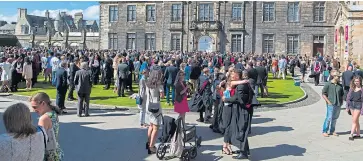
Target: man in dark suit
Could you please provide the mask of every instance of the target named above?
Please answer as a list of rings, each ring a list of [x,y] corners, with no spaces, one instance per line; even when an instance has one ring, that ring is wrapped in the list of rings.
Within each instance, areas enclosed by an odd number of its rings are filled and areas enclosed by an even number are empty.
[[[132,85],[132,74],[134,71],[134,66],[132,60],[130,60],[129,56],[126,56],[126,60],[127,64],[129,67],[129,73],[127,79],[127,81],[128,91],[133,92]]]
[[[168,61],[169,65],[166,69],[164,75],[165,80],[166,78],[166,100],[168,105],[170,105],[170,90],[171,88],[172,96],[172,104],[174,104],[175,92],[175,88],[174,84],[176,77],[177,74],[179,70],[175,65],[175,62],[173,61]]]
[[[89,104],[91,91],[92,85],[92,77],[90,72],[88,71],[87,70],[88,65],[86,62],[82,62],[81,65],[81,69],[76,72],[74,79],[74,84],[76,87],[77,94],[78,96],[77,115],[79,117],[81,117],[82,113],[83,108],[84,109],[84,113],[87,118],[89,115]]]
[[[263,92],[264,94],[264,82],[267,78],[268,74],[266,68],[261,65],[261,61],[257,61],[255,69],[257,72],[257,79],[255,89],[255,94],[257,98],[258,94],[258,88],[260,88],[261,93],[261,97],[264,97]]]
[[[127,82],[130,70],[125,57],[124,56],[121,60],[120,64],[118,66],[117,73],[119,81],[118,94],[119,97],[125,97],[124,92],[125,87],[127,84]]]
[[[229,56],[225,57],[225,58],[223,63],[225,68],[225,72],[227,73],[229,68],[232,63],[231,64],[230,57]]]
[[[346,98],[346,96],[349,91],[350,87],[350,83],[354,76],[354,73],[352,71],[352,66],[348,66],[348,69],[344,72],[342,74],[342,85],[344,89],[344,101]]]
[[[56,87],[57,91],[56,98],[56,104],[62,111],[62,113],[67,113],[67,112],[66,108],[64,104],[65,102],[65,97],[67,92],[68,82],[67,84],[68,75],[66,70],[67,66],[67,62],[63,61],[62,63],[61,61],[60,67],[57,69],[56,74]]]
[[[356,69],[354,73],[355,76],[359,76],[359,77],[363,78],[363,72],[361,69],[360,71],[360,66],[358,65],[356,65]]]
[[[237,64],[236,62],[235,68],[242,71],[244,70],[244,67],[242,63],[242,58],[239,58]]]
[[[76,73],[79,69],[79,67],[77,66],[79,62],[79,59],[77,58],[75,58],[73,62],[70,63],[69,70],[69,75],[68,77],[69,83],[68,100],[71,101],[75,100],[74,95],[73,97],[73,92],[75,88],[74,79]]]
[[[247,70],[249,81],[250,83],[252,88],[253,88],[255,93],[257,94],[258,92],[258,88],[256,84],[257,83],[258,75],[257,70],[253,67],[253,63],[251,61],[250,64],[249,62],[247,66]]]

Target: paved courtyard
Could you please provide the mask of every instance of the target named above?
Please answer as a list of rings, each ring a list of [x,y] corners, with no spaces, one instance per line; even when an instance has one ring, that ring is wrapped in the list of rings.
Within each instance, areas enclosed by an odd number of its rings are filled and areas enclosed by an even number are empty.
[[[351,120],[350,116],[343,110],[337,123],[337,130],[341,135],[338,137],[323,138],[321,134],[322,125],[326,111],[324,101],[321,100],[316,103],[311,105],[302,107],[262,112],[256,112],[253,121],[252,129],[253,133],[250,139],[251,156],[250,160],[256,161],[260,160],[297,161],[357,161],[362,160],[361,156],[363,148],[362,144],[363,140],[349,141],[348,136],[350,132]],[[139,129],[138,114],[114,110],[92,110],[91,117],[85,118],[79,118],[75,116],[75,108],[73,107],[69,114],[60,117],[61,124],[60,131],[60,144],[65,153],[65,161],[158,161],[155,155],[149,156],[144,148],[146,139],[146,129]],[[221,154],[221,146],[223,139],[221,135],[213,133],[208,127],[208,125],[195,123],[198,114],[188,113],[187,118],[187,122],[198,126],[198,134],[203,137],[202,146],[195,161],[228,161],[233,160],[231,156],[226,156]],[[0,116],[9,105],[20,101],[4,98],[0,98]],[[321,93],[322,86],[315,87],[308,84],[316,93]],[[0,133],[4,133],[4,127],[1,119],[0,128]],[[34,113],[34,122],[38,119]],[[176,116],[176,114],[166,114],[172,116]]]

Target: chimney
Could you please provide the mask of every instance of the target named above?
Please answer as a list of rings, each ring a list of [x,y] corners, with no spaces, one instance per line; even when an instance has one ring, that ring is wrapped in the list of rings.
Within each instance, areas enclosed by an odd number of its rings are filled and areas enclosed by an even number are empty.
[[[18,8],[18,18],[25,18],[27,14],[27,9],[25,8]]]
[[[74,18],[77,23],[79,20],[83,20],[83,15],[80,11],[79,13],[75,13]]]
[[[45,15],[45,17],[50,18],[50,15],[48,14],[50,14],[48,10],[46,10]]]
[[[67,13],[63,11],[62,13],[61,11],[61,15],[63,18],[66,14]]]

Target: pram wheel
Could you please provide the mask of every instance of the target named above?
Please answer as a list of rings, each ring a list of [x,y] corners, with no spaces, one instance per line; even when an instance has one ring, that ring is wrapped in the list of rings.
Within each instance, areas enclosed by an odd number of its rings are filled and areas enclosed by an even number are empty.
[[[197,148],[196,147],[192,147],[189,151],[189,155],[191,159],[192,159],[196,158],[197,154]]]
[[[180,158],[180,161],[190,161],[190,153],[188,149],[184,149]]]
[[[168,147],[163,144],[160,144],[157,149],[156,155],[159,160],[162,160],[164,157],[166,153],[166,148]]]

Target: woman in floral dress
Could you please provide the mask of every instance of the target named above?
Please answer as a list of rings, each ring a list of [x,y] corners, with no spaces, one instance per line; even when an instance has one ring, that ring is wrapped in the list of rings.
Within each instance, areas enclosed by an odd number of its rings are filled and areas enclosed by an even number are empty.
[[[46,93],[40,92],[34,95],[29,99],[31,106],[34,110],[40,116],[39,120],[38,125],[44,127],[49,138],[46,149],[45,156],[45,161],[60,161],[62,160],[64,155],[62,150],[59,145],[59,123],[58,114],[60,114],[60,109],[59,109],[55,106],[51,105],[51,102],[49,97]]]

